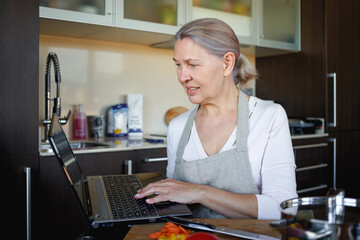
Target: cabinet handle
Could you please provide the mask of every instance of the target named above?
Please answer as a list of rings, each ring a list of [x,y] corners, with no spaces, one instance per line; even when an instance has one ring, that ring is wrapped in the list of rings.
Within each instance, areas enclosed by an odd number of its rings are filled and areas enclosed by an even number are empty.
[[[327,74],[327,78],[332,78],[333,80],[333,122],[328,124],[331,127],[335,127],[337,126],[336,111],[337,113],[336,97],[337,93],[336,84],[336,72]]]
[[[130,174],[128,175],[132,174],[132,160],[125,160],[125,164],[127,167],[127,174]]]
[[[296,150],[301,149],[315,148],[320,147],[326,147],[329,145],[326,143],[318,143],[320,144],[315,144],[303,145],[295,146],[292,148]]]
[[[30,167],[26,167],[25,166],[24,171],[26,175],[26,238],[27,240],[31,240],[31,169]]]
[[[321,163],[323,164],[313,165],[306,167],[297,168],[296,171],[297,172],[311,170],[319,168],[323,168],[328,166],[329,165],[325,163]]]
[[[322,189],[327,188],[327,185],[323,184],[318,186],[302,189],[297,191],[298,195],[299,194],[312,191],[318,190]]]
[[[169,159],[166,157],[162,157],[160,158],[144,158],[144,162],[159,162],[166,161]]]
[[[336,174],[337,176],[336,169],[337,171],[336,162],[337,162],[336,155],[336,151],[337,145],[336,138],[331,138],[330,140],[333,144],[333,188],[336,189]]]

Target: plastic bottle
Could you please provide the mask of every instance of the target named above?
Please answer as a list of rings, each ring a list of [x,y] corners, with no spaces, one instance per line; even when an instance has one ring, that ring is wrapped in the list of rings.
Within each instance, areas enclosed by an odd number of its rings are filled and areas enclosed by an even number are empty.
[[[83,109],[82,104],[79,104],[76,109],[74,115],[74,138],[77,139],[86,139],[86,130],[87,128],[86,123],[87,125],[86,119],[86,115],[83,111]]]

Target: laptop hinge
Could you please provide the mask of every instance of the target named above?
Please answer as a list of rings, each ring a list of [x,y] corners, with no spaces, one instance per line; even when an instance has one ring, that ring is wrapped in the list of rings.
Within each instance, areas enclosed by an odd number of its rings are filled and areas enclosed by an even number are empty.
[[[92,210],[90,197],[89,192],[88,184],[87,180],[84,180],[85,192],[86,202],[88,214],[88,216],[92,216]]]

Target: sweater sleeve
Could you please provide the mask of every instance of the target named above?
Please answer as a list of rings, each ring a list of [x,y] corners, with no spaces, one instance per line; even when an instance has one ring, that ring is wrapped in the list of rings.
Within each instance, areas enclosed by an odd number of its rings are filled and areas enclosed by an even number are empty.
[[[276,104],[276,110],[272,117],[268,132],[268,137],[262,160],[261,173],[261,195],[257,195],[258,207],[258,219],[279,219],[281,215],[280,208],[280,203],[291,198],[297,197],[296,188],[295,167],[296,169],[293,150],[287,116],[285,110],[281,106]]]

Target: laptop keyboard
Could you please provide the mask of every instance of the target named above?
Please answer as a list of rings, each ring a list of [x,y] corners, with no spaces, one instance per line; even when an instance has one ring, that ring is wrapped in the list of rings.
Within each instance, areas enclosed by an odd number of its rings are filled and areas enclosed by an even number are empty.
[[[105,187],[111,207],[112,214],[115,219],[138,218],[149,217],[158,215],[153,205],[145,203],[145,198],[141,199],[135,199],[134,196],[137,192],[142,186],[142,185],[137,175],[122,175],[120,176],[103,176]]]

